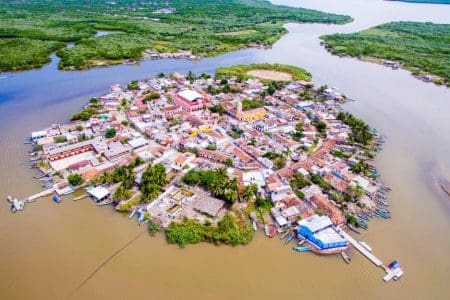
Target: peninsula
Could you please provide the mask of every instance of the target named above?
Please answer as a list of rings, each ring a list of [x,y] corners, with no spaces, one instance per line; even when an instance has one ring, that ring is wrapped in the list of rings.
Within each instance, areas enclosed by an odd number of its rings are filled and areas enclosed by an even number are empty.
[[[338,34],[322,36],[325,46],[331,53],[339,55],[347,55],[360,58],[387,65],[393,68],[403,67],[411,71],[413,75],[425,81],[431,81],[437,84],[443,84],[448,85],[450,77],[450,55],[448,50],[450,47],[450,24],[444,24],[422,23],[416,22],[393,22],[381,25],[360,32],[348,34]]]
[[[269,47],[288,31],[282,25],[288,22],[346,23],[352,20],[349,16],[330,14],[313,10],[274,5],[267,1],[257,0],[219,0],[215,1],[199,0],[188,1],[176,0],[164,0],[144,1],[138,0],[116,1],[103,1],[40,0],[22,1],[0,1],[0,71],[11,71],[38,68],[50,61],[50,54],[57,51],[57,56],[61,58],[58,67],[64,70],[86,69],[97,66],[125,63],[135,63],[143,59],[151,59],[161,57],[179,57],[195,59],[204,56],[212,56],[248,47]],[[114,35],[96,36],[98,30],[116,31]],[[67,43],[72,43],[71,47],[67,47]]]
[[[379,175],[371,162],[382,141],[378,134],[361,120],[341,110],[340,105],[349,100],[336,89],[310,83],[310,73],[300,68],[284,65],[256,64],[219,68],[214,78],[207,74],[160,74],[153,79],[130,82],[126,87],[115,83],[109,93],[98,98],[92,98],[82,111],[75,113],[69,124],[56,124],[31,134],[33,149],[31,161],[41,174],[37,177],[45,182],[44,187],[55,192],[54,201],[59,202],[61,196],[83,188],[90,197],[101,205],[114,205],[117,211],[129,213],[131,219],[135,214],[140,224],[148,223],[150,232],[165,230],[168,242],[182,246],[203,241],[232,245],[247,244],[258,229],[264,229],[267,236],[272,237],[278,233],[289,242],[296,237],[310,245],[296,247],[297,251],[313,251],[323,254],[340,253],[355,241],[341,230],[345,224],[354,231],[368,228],[368,220],[373,217],[388,218],[386,189],[377,179]]]

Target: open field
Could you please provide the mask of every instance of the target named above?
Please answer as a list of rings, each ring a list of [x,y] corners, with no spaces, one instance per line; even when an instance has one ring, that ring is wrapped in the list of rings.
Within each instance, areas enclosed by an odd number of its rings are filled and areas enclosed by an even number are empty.
[[[262,79],[274,81],[291,81],[292,79],[292,75],[288,73],[276,71],[266,70],[261,70],[255,69],[257,70],[251,70],[246,73],[248,74]]]

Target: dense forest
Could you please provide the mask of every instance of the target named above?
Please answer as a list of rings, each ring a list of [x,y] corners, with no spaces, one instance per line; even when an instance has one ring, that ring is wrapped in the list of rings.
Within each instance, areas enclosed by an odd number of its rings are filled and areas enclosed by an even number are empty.
[[[439,76],[442,79],[440,83],[449,83],[450,75],[450,24],[441,24],[410,22],[394,22],[385,24],[359,32],[350,34],[335,34],[322,37],[328,50],[335,54],[345,54],[356,57],[369,57],[397,61],[415,74],[419,74],[423,72]]]
[[[289,22],[345,23],[352,20],[349,16],[329,14],[313,10],[273,5],[266,1],[258,0],[218,0],[214,1],[200,0],[185,1],[181,0],[119,0],[115,1],[95,0],[0,0],[0,71],[15,70],[39,67],[49,61],[48,54],[58,49],[57,55],[61,58],[59,69],[84,69],[95,65],[118,63],[125,59],[139,60],[146,49],[162,52],[174,52],[180,50],[188,50],[197,55],[212,56],[252,45],[268,46],[274,43],[286,31],[282,24]],[[118,33],[99,37],[94,36],[97,30],[112,30]],[[74,47],[69,49],[64,46],[68,42],[75,42]]]

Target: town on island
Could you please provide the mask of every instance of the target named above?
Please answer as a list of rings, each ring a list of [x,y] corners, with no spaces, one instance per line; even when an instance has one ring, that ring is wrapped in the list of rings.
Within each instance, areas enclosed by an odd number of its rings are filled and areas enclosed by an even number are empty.
[[[99,206],[112,205],[119,212],[127,213],[130,219],[136,217],[140,225],[146,224],[150,233],[164,232],[168,243],[184,245],[208,241],[215,244],[244,245],[250,242],[256,231],[261,230],[269,237],[278,236],[286,245],[295,242],[293,250],[324,255],[339,254],[348,264],[352,260],[346,249],[353,247],[386,273],[384,280],[398,279],[404,274],[397,260],[385,266],[373,253],[370,246],[352,237],[348,232],[355,234],[368,228],[368,221],[373,218],[390,219],[386,194],[391,190],[382,184],[373,163],[376,152],[382,148],[383,138],[374,129],[341,108],[349,99],[335,88],[313,84],[309,73],[302,68],[277,64],[252,64],[218,68],[215,75],[203,74],[160,74],[148,80],[134,80],[127,85],[113,84],[109,93],[91,100],[65,124],[56,124],[31,133],[30,167],[37,169],[36,178],[42,182],[44,190],[23,200],[8,196],[12,211],[23,210],[26,203],[51,194],[55,202],[61,202],[61,197],[75,192],[73,200],[91,197]]]

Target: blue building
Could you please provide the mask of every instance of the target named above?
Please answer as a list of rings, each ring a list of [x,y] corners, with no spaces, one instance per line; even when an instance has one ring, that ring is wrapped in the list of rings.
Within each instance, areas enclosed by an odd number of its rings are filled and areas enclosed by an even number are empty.
[[[320,250],[339,248],[348,246],[348,241],[338,234],[334,228],[331,219],[327,216],[322,216],[314,215],[310,217],[302,220],[298,222],[299,226],[297,233],[300,239],[305,238],[312,244]]]

